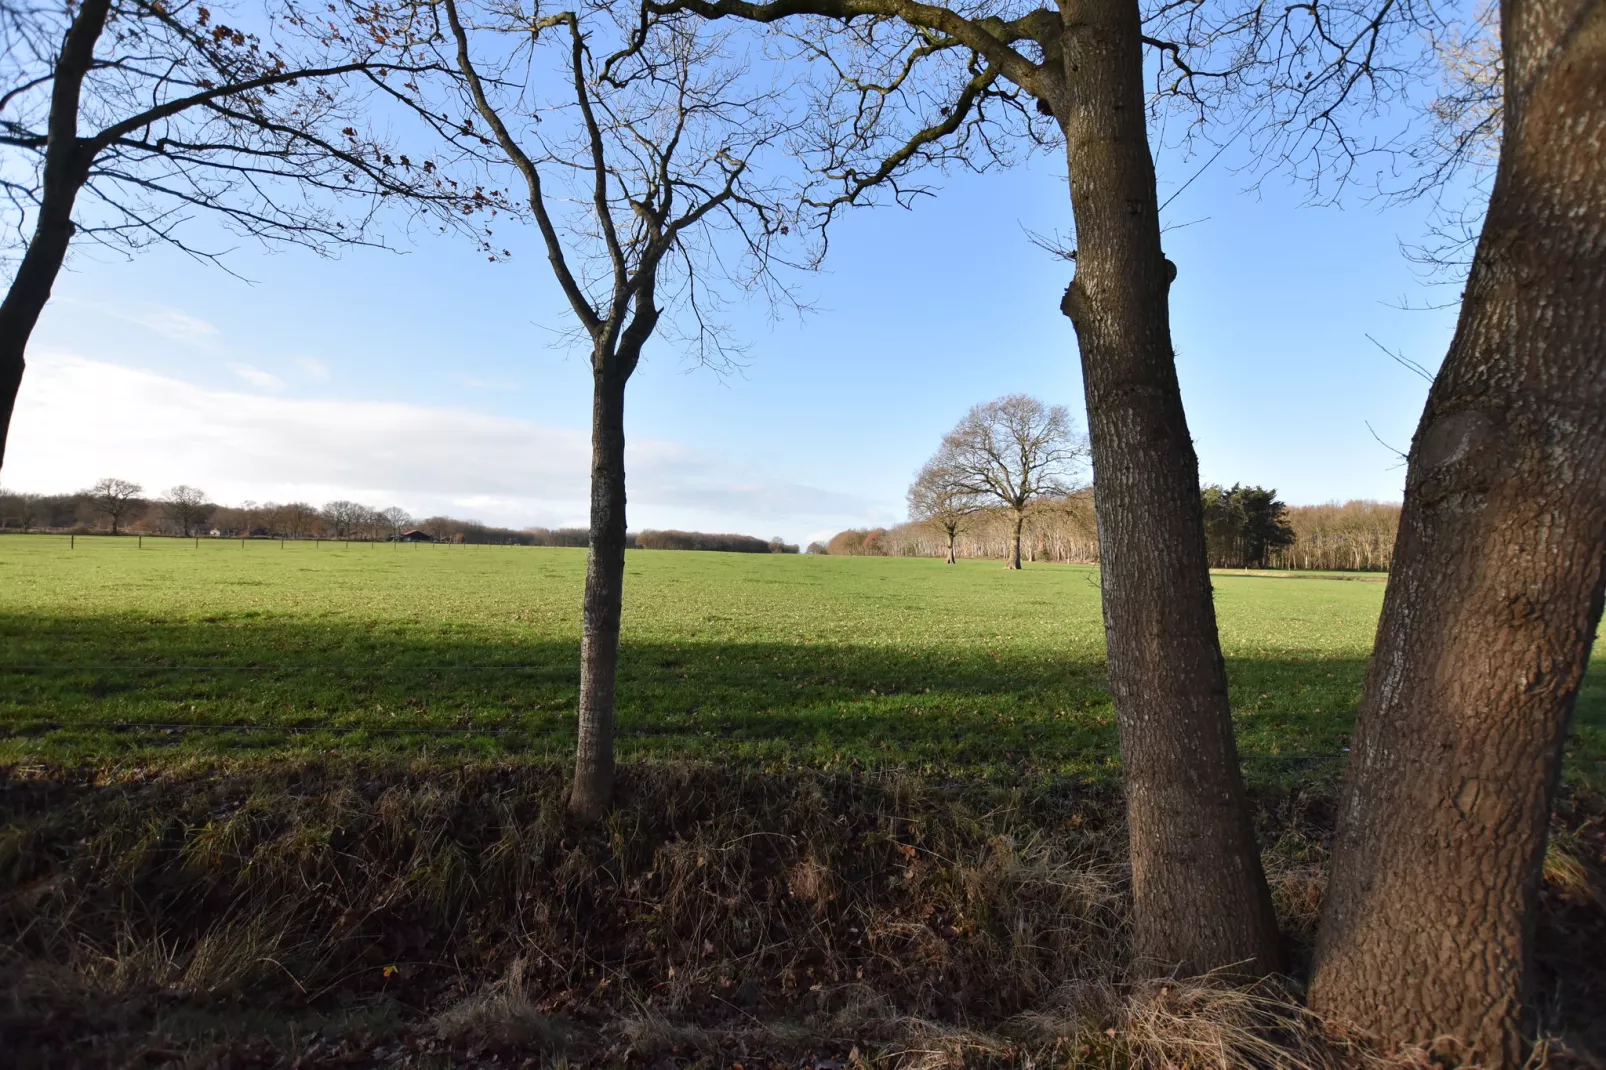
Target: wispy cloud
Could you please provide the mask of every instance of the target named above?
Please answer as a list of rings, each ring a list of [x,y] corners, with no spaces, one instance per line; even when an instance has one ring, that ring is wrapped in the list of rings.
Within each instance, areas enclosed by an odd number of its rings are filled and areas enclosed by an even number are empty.
[[[297,367],[305,377],[320,382],[329,380],[331,376],[331,370],[327,364],[319,359],[308,356],[297,356],[294,361]]]
[[[582,429],[550,426],[464,409],[362,400],[322,400],[218,390],[124,365],[46,352],[30,362],[8,443],[4,482],[15,489],[47,491],[82,486],[113,470],[152,487],[191,482],[222,501],[355,499],[379,506],[398,503],[416,515],[444,512],[514,526],[583,524],[587,515],[589,439]],[[634,439],[627,448],[632,528],[674,527],[797,535],[885,520],[874,503],[860,497],[776,478],[745,468],[745,461],[695,451],[670,440]]]
[[[118,318],[144,327],[173,340],[196,346],[207,346],[221,338],[221,331],[209,322],[172,307],[154,305],[132,311],[103,309]]]
[[[508,379],[487,379],[470,376],[457,376],[456,380],[463,386],[473,389],[507,391],[511,390],[515,391],[520,388],[518,383]]]
[[[286,385],[283,379],[277,376],[244,362],[229,362],[228,367],[239,377],[259,389],[273,391],[282,390]]]
[[[63,296],[54,303],[84,309],[93,314],[143,328],[168,339],[206,350],[215,350],[222,339],[222,332],[215,324],[175,307],[152,303],[128,303],[92,300]]]

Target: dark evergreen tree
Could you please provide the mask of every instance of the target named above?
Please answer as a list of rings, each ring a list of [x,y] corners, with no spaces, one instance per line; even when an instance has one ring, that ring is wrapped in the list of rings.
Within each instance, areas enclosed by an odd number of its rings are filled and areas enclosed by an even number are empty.
[[[1272,552],[1292,545],[1296,534],[1286,518],[1287,506],[1276,498],[1275,489],[1235,484],[1227,490],[1218,485],[1208,485],[1201,490],[1208,558],[1212,567],[1265,568]]]

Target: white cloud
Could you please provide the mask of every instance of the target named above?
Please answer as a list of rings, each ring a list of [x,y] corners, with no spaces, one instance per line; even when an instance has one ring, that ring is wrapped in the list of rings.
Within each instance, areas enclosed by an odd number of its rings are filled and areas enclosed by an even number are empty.
[[[331,376],[331,370],[325,362],[309,356],[300,356],[295,359],[295,363],[305,377],[317,381],[327,381]]]
[[[249,384],[263,390],[275,391],[283,389],[286,384],[282,378],[243,362],[229,362],[228,367]]]
[[[8,443],[3,482],[14,489],[47,492],[83,486],[112,471],[155,488],[190,482],[224,502],[353,499],[381,507],[397,503],[418,516],[445,513],[506,525],[582,525],[587,516],[589,448],[586,432],[462,409],[362,400],[318,400],[219,390],[118,364],[46,352],[30,360]],[[678,443],[637,438],[627,448],[631,528],[674,527],[768,535],[831,530],[882,520],[874,503],[863,498],[757,473],[726,458],[698,453]]]

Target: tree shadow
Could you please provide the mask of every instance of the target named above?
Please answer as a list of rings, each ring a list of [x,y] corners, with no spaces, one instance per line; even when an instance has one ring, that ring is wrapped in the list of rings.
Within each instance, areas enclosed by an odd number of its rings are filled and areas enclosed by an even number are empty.
[[[0,718],[9,754],[81,758],[146,751],[224,753],[339,747],[483,753],[563,753],[571,746],[578,685],[578,643],[457,626],[326,621],[247,613],[223,617],[151,620],[128,616],[33,617],[0,613]],[[1118,739],[1101,658],[976,647],[709,641],[642,641],[625,637],[618,680],[621,755],[737,759],[769,763],[893,765],[952,770],[1002,768],[1091,773],[1114,767]],[[1228,658],[1240,747],[1251,775],[1278,777],[1341,764],[1365,670],[1364,659],[1311,656]],[[1583,690],[1570,750],[1577,761],[1600,760],[1606,684],[1593,674]]]

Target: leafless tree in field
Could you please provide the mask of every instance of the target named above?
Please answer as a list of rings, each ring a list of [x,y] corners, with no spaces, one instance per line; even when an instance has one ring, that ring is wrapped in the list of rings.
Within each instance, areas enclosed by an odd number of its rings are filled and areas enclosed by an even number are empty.
[[[1398,537],[1374,655],[1359,706],[1312,983],[1312,1006],[1394,1043],[1462,1042],[1460,1056],[1487,1068],[1523,1066],[1532,980],[1533,917],[1568,725],[1602,612],[1606,580],[1606,386],[1601,339],[1606,338],[1606,3],[1601,0],[1506,0],[1501,9],[1503,134],[1492,193],[1454,337],[1412,441]]]
[[[392,506],[380,511],[379,515],[383,520],[393,538],[399,536],[404,529],[413,523],[411,515],[404,509],[398,506]]]
[[[162,510],[183,536],[190,536],[195,528],[204,520],[211,508],[204,491],[191,485],[181,484],[169,489],[161,499]]]
[[[0,249],[9,254],[9,285],[0,306],[0,464],[23,371],[27,344],[73,241],[89,241],[127,252],[162,243],[212,261],[218,254],[190,243],[182,226],[195,214],[210,214],[242,236],[323,250],[366,239],[378,204],[393,197],[426,204],[457,204],[458,192],[442,182],[429,161],[409,157],[366,134],[368,89],[429,74],[421,65],[386,61],[392,36],[404,32],[375,7],[340,6],[242,11],[238,22],[221,5],[194,0],[81,0],[77,4],[0,0],[0,207],[10,208]]]
[[[905,204],[924,191],[918,168],[950,161],[983,168],[1025,146],[1060,144],[1066,154],[1075,244],[1060,250],[1076,269],[1060,307],[1075,329],[1080,351],[1094,464],[1110,685],[1120,723],[1131,832],[1136,943],[1140,959],[1160,970],[1271,972],[1281,967],[1280,941],[1246,806],[1205,555],[1197,460],[1184,413],[1169,328],[1169,290],[1178,268],[1162,252],[1159,197],[1145,118],[1179,120],[1188,134],[1228,141],[1246,131],[1255,156],[1318,182],[1342,182],[1374,145],[1358,140],[1345,118],[1421,75],[1426,59],[1411,42],[1432,11],[1417,0],[1353,0],[1283,5],[1247,0],[1142,3],[1138,0],[1015,0],[963,5],[915,0],[648,0],[650,8],[761,22],[827,70],[812,145],[819,171],[837,180],[836,195],[819,199],[821,213],[882,194]]]
[[[342,499],[328,502],[320,512],[331,538],[346,539],[357,531],[367,518],[371,511],[365,506],[356,502]]]
[[[111,534],[118,534],[121,519],[140,504],[139,497],[143,492],[143,487],[139,484],[113,477],[107,477],[99,480],[85,492],[85,497],[95,509],[111,521]]]
[[[1012,533],[1008,568],[1021,569],[1021,533],[1028,510],[1040,498],[1068,494],[1075,470],[1086,462],[1086,444],[1073,433],[1069,412],[1064,406],[1048,406],[1026,394],[1012,394],[975,407],[944,437],[940,457],[954,488],[976,500],[995,500],[1011,511]]]
[[[976,493],[964,486],[953,465],[949,450],[944,448],[922,467],[907,493],[910,520],[928,524],[942,532],[946,540],[946,564],[956,564],[955,541],[967,522],[981,507],[981,500]]]
[[[464,0],[443,0],[437,11],[444,24],[444,58],[456,66],[476,120],[469,134],[448,132],[465,152],[482,154],[489,167],[513,170],[522,193],[507,199],[535,222],[549,263],[576,321],[576,339],[588,349],[593,378],[589,554],[584,592],[578,749],[569,809],[584,819],[597,819],[612,802],[616,691],[626,538],[624,391],[650,339],[667,332],[704,362],[721,363],[731,357],[730,342],[716,315],[730,287],[785,295],[774,269],[783,262],[778,242],[795,234],[793,187],[770,180],[766,165],[793,131],[781,91],[725,57],[723,40],[696,18],[629,14],[617,20],[608,7],[543,14],[514,5],[472,6]]]
[[[315,507],[305,502],[291,502],[278,507],[277,522],[284,533],[293,538],[303,537],[313,532],[313,525],[319,514]]]

